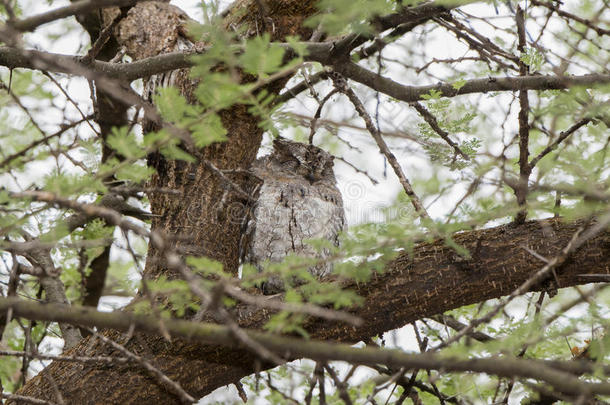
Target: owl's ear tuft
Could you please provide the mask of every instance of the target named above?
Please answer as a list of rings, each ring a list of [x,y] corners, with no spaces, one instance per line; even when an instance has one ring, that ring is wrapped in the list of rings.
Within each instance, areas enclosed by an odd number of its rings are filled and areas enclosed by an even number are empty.
[[[289,149],[290,143],[291,142],[286,139],[281,137],[279,137],[273,140],[273,146],[274,150],[279,151],[288,151]]]
[[[274,138],[273,143],[274,145],[278,145],[285,146],[293,142],[288,139],[281,136],[277,136],[279,137]]]

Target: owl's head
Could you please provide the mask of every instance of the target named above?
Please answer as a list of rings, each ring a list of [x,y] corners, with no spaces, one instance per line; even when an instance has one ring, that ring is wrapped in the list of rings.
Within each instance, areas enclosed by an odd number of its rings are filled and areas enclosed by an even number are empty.
[[[273,143],[274,149],[274,156],[283,169],[291,171],[294,173],[302,176],[312,183],[327,178],[334,179],[333,166],[334,156],[323,150],[315,146],[292,141],[282,138],[276,138]]]

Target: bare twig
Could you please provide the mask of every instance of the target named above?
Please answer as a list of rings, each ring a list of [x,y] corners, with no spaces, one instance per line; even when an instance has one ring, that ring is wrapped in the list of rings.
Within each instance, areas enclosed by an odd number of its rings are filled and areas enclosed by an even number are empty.
[[[117,6],[121,7],[134,5],[143,0],[84,0],[75,2],[70,5],[29,17],[21,20],[15,21],[10,24],[13,29],[23,32],[33,30],[39,26],[59,19],[74,15],[91,12],[98,9]]]
[[[413,102],[409,104],[414,107],[422,117],[438,135],[454,149],[455,153],[459,154],[466,160],[470,160],[470,157],[464,153],[456,143],[451,140],[448,133],[440,127],[436,118],[433,114],[428,111],[425,107],[418,102]]]
[[[52,402],[28,396],[19,395],[13,394],[0,393],[0,397],[13,401],[17,403],[24,403],[38,405],[59,405],[59,404]]]
[[[515,224],[522,224],[525,220],[527,216],[527,209],[525,208],[528,192],[528,183],[532,170],[532,166],[528,163],[529,155],[529,131],[530,129],[528,115],[530,110],[528,94],[527,90],[524,89],[519,91],[519,97],[520,109],[518,117],[519,127],[519,181],[514,191],[520,209],[515,218]],[[516,21],[518,36],[518,45],[517,49],[521,52],[521,56],[525,54],[526,40],[524,13],[522,8],[518,5],[516,15]],[[529,72],[529,68],[522,60],[518,60],[520,77],[528,76]]]
[[[336,373],[332,367],[328,365],[323,366],[330,376],[333,381],[339,392],[339,396],[346,405],[351,405],[352,401],[346,387],[346,384],[339,379]]]
[[[338,93],[338,89],[334,89],[326,95],[320,102],[313,119],[311,120],[310,127],[309,144],[313,144],[313,139],[316,132],[316,128],[317,120],[320,118],[323,107],[334,94]]]
[[[430,217],[419,198],[415,193],[410,183],[399,164],[395,156],[390,150],[385,141],[380,134],[379,130],[374,124],[372,119],[366,110],[364,106],[357,96],[347,83],[346,79],[340,74],[333,72],[330,75],[336,88],[342,93],[346,95],[355,108],[358,113],[365,122],[367,128],[380,149],[380,151],[388,160],[406,193],[409,197],[412,204],[422,220],[429,220]]]
[[[288,311],[294,313],[302,313],[326,319],[347,322],[357,326],[362,324],[362,320],[358,317],[346,312],[331,310],[307,303],[299,304],[289,303],[273,299],[267,296],[263,296],[251,295],[235,286],[225,285],[224,292],[228,295],[242,302],[264,308]]]
[[[554,4],[550,2],[537,0],[531,0],[532,5],[540,6],[545,7],[555,12],[559,15],[578,22],[595,31],[598,35],[602,36],[606,35],[610,35],[610,30],[602,28],[596,25],[594,25],[592,21],[588,19],[580,17],[571,13],[566,12],[560,9],[559,6]]]
[[[593,120],[589,118],[583,118],[574,124],[566,130],[560,133],[558,137],[549,145],[530,161],[529,166],[531,168],[535,167],[538,162],[544,157],[558,146],[562,142],[580,128],[586,125]]]
[[[161,385],[178,397],[182,403],[194,403],[198,401],[185,391],[180,385],[180,384],[172,380],[164,373],[144,358],[134,353],[122,345],[90,329],[89,331],[105,343],[122,353],[131,360],[137,363],[152,375],[157,381]]]
[[[368,173],[368,172],[361,169],[356,166],[343,157],[335,156],[335,159],[340,161],[347,165],[351,168],[357,173],[361,174],[367,177],[370,182],[375,185],[379,184],[379,182]]]

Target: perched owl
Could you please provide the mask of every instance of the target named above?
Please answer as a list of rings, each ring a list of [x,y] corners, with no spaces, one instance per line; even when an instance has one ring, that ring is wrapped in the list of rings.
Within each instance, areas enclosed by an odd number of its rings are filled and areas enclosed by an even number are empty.
[[[345,218],[342,198],[333,171],[333,156],[318,147],[282,139],[276,139],[273,144],[273,151],[270,155],[260,158],[253,164],[252,172],[263,181],[258,191],[258,197],[254,205],[245,230],[242,257],[244,262],[253,264],[261,270],[260,264],[266,261],[281,262],[287,255],[294,254],[323,259],[331,255],[327,248],[318,252],[304,241],[311,239],[328,239],[337,247],[339,243],[338,234],[345,228]],[[283,283],[278,277],[272,277],[262,285],[263,294],[272,294],[283,291]],[[332,272],[332,263],[323,262],[309,268],[309,272],[318,277],[324,276]]]

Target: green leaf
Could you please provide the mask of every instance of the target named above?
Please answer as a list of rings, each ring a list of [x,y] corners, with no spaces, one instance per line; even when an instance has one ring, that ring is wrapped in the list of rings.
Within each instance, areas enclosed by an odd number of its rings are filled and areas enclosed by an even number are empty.
[[[115,172],[115,177],[119,180],[123,180],[130,181],[137,184],[148,180],[155,170],[144,163],[136,163],[132,164],[126,165],[121,165]]]
[[[227,131],[222,122],[220,116],[214,113],[208,113],[194,123],[189,126],[189,130],[192,130],[191,135],[197,147],[202,147],[212,144],[210,143],[225,141],[226,137]]]
[[[194,269],[198,273],[204,276],[208,276],[210,275],[230,277],[230,274],[224,272],[222,263],[218,261],[205,257],[188,256],[186,259],[186,263]]]
[[[318,9],[324,11],[315,15],[306,21],[306,25],[314,29],[319,27],[326,33],[331,36],[344,34],[350,31],[355,33],[364,34],[371,34],[375,31],[370,22],[374,17],[388,14],[395,10],[398,2],[383,0],[320,0],[317,5]]]
[[[176,124],[180,124],[183,120],[187,113],[193,109],[193,106],[189,105],[184,96],[180,94],[179,90],[174,87],[162,87],[157,90],[157,94],[153,96],[154,102],[164,120]]]
[[[196,162],[195,158],[187,152],[183,150],[180,146],[171,144],[170,145],[163,147],[159,149],[160,153],[165,157],[171,160],[181,160],[192,163]]]
[[[111,134],[107,138],[107,145],[116,151],[125,158],[141,158],[146,154],[142,147],[138,142],[133,134],[129,132],[129,128],[125,127],[117,128],[112,128]]]
[[[254,75],[261,76],[274,73],[279,70],[282,64],[285,51],[280,46],[270,44],[270,35],[266,33],[261,36],[257,36],[247,42],[244,52],[239,58],[239,62],[246,72]]]
[[[441,98],[442,96],[442,92],[438,90],[434,89],[431,89],[428,94],[421,95],[421,99],[426,100],[437,100]]]
[[[104,192],[106,188],[100,179],[96,179],[87,174],[86,175],[70,174],[61,174],[55,172],[45,177],[43,188],[48,191],[64,197],[70,197],[74,195],[81,195],[88,192]]]
[[[531,47],[527,47],[520,57],[520,60],[524,63],[529,66],[531,72],[539,71],[541,67],[545,60],[544,55],[536,48]]]
[[[247,84],[242,86],[236,80],[225,73],[210,73],[202,77],[195,92],[196,97],[203,107],[210,108],[217,111],[231,106],[241,99],[251,85]]]
[[[467,82],[468,81],[463,78],[458,80],[457,80],[452,83],[452,87],[456,90],[460,90]]]

